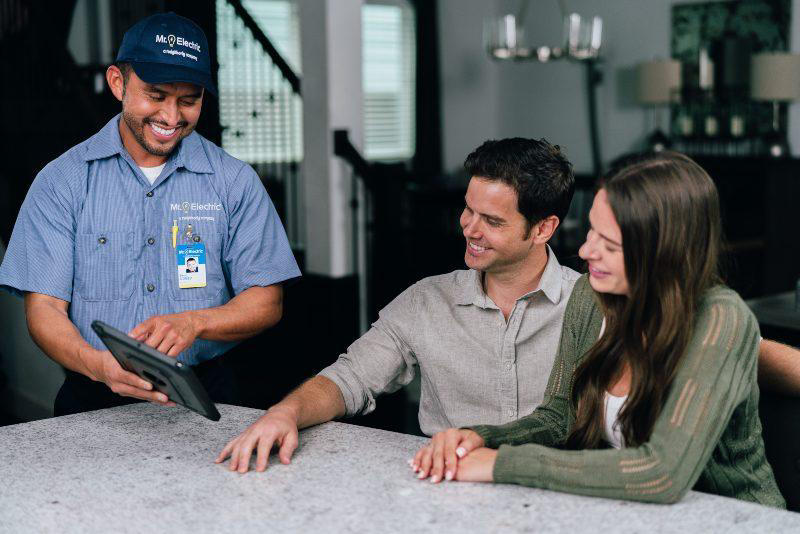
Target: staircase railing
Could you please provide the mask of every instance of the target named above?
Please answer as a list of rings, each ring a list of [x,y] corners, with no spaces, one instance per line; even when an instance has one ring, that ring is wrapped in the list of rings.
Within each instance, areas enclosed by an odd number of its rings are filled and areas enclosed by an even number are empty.
[[[270,28],[263,28],[259,23],[259,13],[248,9],[241,0],[227,0],[217,4],[220,102],[220,120],[223,130],[223,146],[235,156],[253,165],[268,190],[285,227],[293,248],[303,250],[302,212],[299,169],[302,158],[302,116],[301,79],[267,34]]]

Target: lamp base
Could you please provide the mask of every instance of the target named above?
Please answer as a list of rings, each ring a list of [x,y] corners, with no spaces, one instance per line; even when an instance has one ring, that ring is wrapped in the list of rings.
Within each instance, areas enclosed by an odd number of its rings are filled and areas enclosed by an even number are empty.
[[[783,158],[789,156],[789,148],[785,136],[778,132],[774,132],[765,136],[763,140],[767,155],[773,158]]]
[[[657,129],[648,136],[646,142],[648,150],[657,153],[671,148],[672,144],[671,140],[661,129]]]

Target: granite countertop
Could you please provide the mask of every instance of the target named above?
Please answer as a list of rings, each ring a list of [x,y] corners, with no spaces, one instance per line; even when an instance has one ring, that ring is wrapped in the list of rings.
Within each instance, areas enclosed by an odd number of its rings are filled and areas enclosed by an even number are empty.
[[[138,404],[0,428],[0,532],[274,532],[340,532],[363,531],[390,532],[684,532],[800,532],[800,515],[694,491],[676,505],[653,505],[584,497],[515,486],[456,483],[431,484],[414,478],[406,462],[426,439],[335,422],[304,430],[292,463],[285,467],[273,456],[267,472],[238,474],[212,462],[224,445],[260,415],[262,411],[220,404],[221,421],[214,423],[182,408],[163,408],[150,404]]]

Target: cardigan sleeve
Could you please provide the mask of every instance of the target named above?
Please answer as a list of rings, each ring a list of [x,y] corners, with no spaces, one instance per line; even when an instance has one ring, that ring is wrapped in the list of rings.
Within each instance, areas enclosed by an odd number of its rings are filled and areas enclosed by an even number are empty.
[[[558,351],[541,404],[530,415],[504,425],[480,425],[469,428],[481,436],[488,447],[497,448],[501,445],[518,445],[528,443],[535,443],[548,446],[556,446],[562,444],[566,439],[574,420],[570,399],[573,378],[579,361],[581,340],[585,335],[598,337],[602,316],[597,306],[593,291],[584,275],[576,284],[566,308]]]
[[[621,449],[570,451],[551,449],[538,444],[500,447],[494,469],[494,481],[514,483],[586,495],[661,503],[675,503],[691,489],[701,474],[738,404],[745,399],[755,384],[759,337],[758,325],[751,312],[736,294],[729,290],[720,290],[705,299],[698,313],[693,335],[649,440],[641,446]]]

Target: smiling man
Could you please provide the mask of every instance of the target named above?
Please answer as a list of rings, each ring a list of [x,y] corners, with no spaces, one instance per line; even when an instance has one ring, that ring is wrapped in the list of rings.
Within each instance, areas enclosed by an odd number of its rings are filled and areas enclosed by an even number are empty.
[[[564,310],[579,273],[560,265],[547,243],[568,211],[574,189],[573,169],[558,147],[544,141],[517,138],[486,142],[466,158],[465,168],[471,176],[460,221],[465,241],[464,261],[469,269],[420,280],[384,308],[374,326],[351,346],[338,360],[284,399],[224,448],[217,462],[231,456],[230,468],[246,472],[252,452],[257,451],[256,469],[264,470],[272,444],[280,445],[280,460],[287,464],[298,442],[298,429],[342,416],[368,413],[375,408],[377,396],[408,384],[418,370],[421,374],[420,425],[423,432],[430,435],[442,429],[489,421],[498,424],[512,421],[540,405],[556,352]]]
[[[0,271],[0,287],[24,294],[27,322],[32,337],[47,355],[66,368],[66,379],[55,401],[56,415],[109,407],[140,399],[170,405],[170,401],[147,382],[121,368],[90,327],[96,318],[130,334],[149,345],[192,366],[216,402],[236,402],[237,396],[231,375],[213,359],[236,343],[278,322],[282,312],[282,282],[300,274],[274,206],[253,169],[194,132],[206,93],[214,93],[207,40],[202,30],[189,19],[171,13],[154,15],[137,23],[124,35],[115,64],[107,68],[106,78],[112,94],[121,102],[122,111],[93,136],[47,165],[36,177],[22,206]],[[59,269],[41,272],[40,264],[59,265]]]

